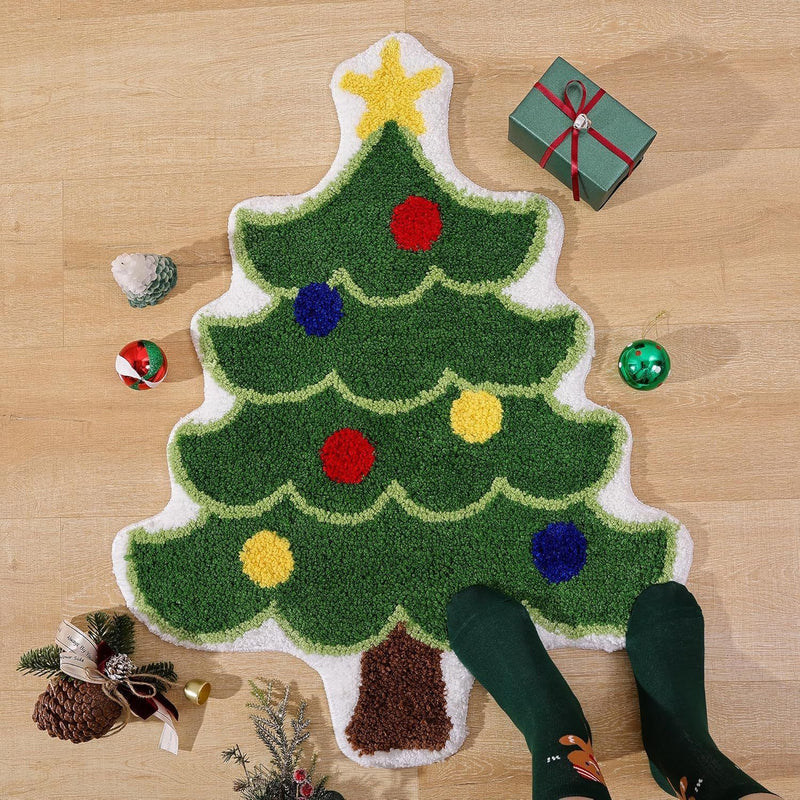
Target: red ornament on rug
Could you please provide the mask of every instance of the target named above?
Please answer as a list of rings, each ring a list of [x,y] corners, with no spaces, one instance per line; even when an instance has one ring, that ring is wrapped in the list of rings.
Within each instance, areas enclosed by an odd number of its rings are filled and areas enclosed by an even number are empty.
[[[394,208],[390,227],[398,249],[417,251],[427,251],[440,236],[442,229],[442,223],[438,204],[420,196],[411,195],[405,201]]]
[[[343,428],[330,435],[326,440],[320,452],[323,468],[327,476],[334,482],[352,484],[360,483],[369,473],[374,463],[375,457],[375,451],[373,446],[360,431],[349,428]]]

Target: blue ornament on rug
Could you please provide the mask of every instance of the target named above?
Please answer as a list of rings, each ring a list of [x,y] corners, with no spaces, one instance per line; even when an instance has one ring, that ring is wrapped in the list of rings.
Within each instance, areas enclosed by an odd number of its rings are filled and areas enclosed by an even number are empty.
[[[324,283],[310,283],[300,289],[294,303],[294,319],[303,326],[307,335],[320,336],[325,336],[334,330],[343,315],[342,308],[342,298],[338,291]]]
[[[579,574],[585,565],[587,553],[587,543],[584,534],[572,523],[557,522],[549,524],[546,528],[536,533],[532,538],[531,551],[535,566],[545,579],[552,584],[566,582]]]

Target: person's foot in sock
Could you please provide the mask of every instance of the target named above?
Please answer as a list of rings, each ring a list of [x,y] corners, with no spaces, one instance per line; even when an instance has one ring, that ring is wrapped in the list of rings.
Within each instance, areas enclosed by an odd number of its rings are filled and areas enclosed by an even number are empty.
[[[473,586],[458,593],[450,601],[447,611],[448,628],[451,647],[466,667],[484,687],[524,735],[533,760],[533,797],[537,800],[565,800],[569,798],[588,798],[592,800],[610,800],[601,772],[592,752],[590,729],[577,699],[547,653],[525,608],[519,603],[491,589],[481,586]]]
[[[722,754],[709,734],[704,683],[704,624],[702,612],[693,595],[681,584],[670,582],[651,586],[644,590],[635,601],[628,625],[626,646],[636,681],[639,698],[643,744],[650,760],[653,777],[666,792],[688,800],[736,800],[750,796],[773,796]]]

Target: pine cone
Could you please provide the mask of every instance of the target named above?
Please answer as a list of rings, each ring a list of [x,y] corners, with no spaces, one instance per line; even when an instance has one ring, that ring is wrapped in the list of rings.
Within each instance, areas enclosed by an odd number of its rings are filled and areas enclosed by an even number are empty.
[[[47,731],[50,736],[76,743],[81,743],[102,736],[110,730],[122,712],[122,707],[105,695],[100,685],[76,681],[59,681],[49,686],[37,699],[32,717],[39,729]]]
[[[129,297],[129,304],[133,307],[142,307],[156,304],[177,284],[177,270],[175,264],[168,256],[155,256],[156,262],[155,278],[143,294],[138,297]]]
[[[124,254],[117,257],[112,264],[112,272],[116,280],[126,295],[131,306],[139,308],[158,303],[177,283],[177,270],[173,261],[167,256],[152,254]]]

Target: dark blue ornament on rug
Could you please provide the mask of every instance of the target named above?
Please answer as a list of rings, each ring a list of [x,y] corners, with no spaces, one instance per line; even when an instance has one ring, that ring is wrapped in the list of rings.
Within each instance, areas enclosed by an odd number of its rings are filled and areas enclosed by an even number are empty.
[[[531,552],[535,566],[545,579],[552,584],[566,582],[580,573],[586,563],[587,543],[584,534],[572,523],[557,522],[551,524],[534,535],[532,539]]]
[[[300,289],[293,305],[294,319],[303,326],[307,335],[320,336],[325,336],[334,330],[343,315],[342,310],[342,298],[338,291],[324,283],[310,283]]]

